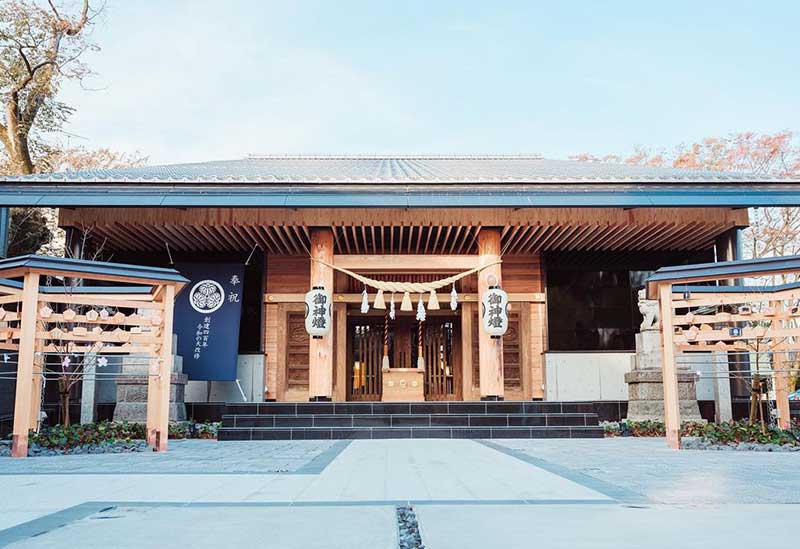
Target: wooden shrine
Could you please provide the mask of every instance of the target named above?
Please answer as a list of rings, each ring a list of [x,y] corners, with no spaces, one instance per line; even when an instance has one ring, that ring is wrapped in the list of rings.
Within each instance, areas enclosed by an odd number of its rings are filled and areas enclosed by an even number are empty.
[[[779,427],[790,427],[789,379],[799,371],[797,363],[800,350],[800,283],[778,285],[752,284],[745,286],[736,283],[741,280],[790,275],[794,278],[800,271],[800,256],[703,264],[660,269],[648,279],[648,298],[659,300],[664,352],[663,375],[666,432],[669,446],[676,449],[680,447],[680,416],[678,406],[676,363],[689,353],[723,353],[731,361],[734,357],[749,364],[748,377],[757,379],[770,378],[773,384]],[[706,285],[712,281],[719,285]]]
[[[174,297],[188,281],[172,269],[168,269],[31,255],[0,260],[0,351],[17,356],[17,366],[12,451],[14,457],[27,457],[29,432],[38,426],[43,379],[53,361],[66,364],[84,355],[125,354],[144,355],[149,363],[148,378],[147,442],[155,451],[167,451],[168,416],[172,347]]]

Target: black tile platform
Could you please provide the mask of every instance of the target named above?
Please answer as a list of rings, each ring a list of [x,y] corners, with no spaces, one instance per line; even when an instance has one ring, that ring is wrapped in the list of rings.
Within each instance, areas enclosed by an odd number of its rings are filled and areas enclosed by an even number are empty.
[[[500,401],[496,402],[429,402],[395,403],[372,402],[322,403],[231,403],[226,405],[222,428],[219,432],[219,440],[273,440],[340,439],[435,438],[602,438],[603,434],[592,402],[548,402]]]

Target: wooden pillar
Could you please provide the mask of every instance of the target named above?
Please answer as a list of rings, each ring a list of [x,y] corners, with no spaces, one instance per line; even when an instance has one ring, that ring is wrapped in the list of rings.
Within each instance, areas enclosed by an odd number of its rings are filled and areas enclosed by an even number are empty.
[[[502,338],[492,339],[480,325],[479,330],[479,354],[480,394],[481,400],[503,400],[504,396],[503,347]],[[501,249],[501,232],[499,228],[483,228],[478,234],[478,243],[479,265],[485,265],[500,259]],[[478,276],[479,317],[484,312],[480,310],[482,300],[490,285],[489,281],[490,277],[495,276],[497,285],[502,285],[502,275],[500,264],[479,271]]]
[[[28,449],[28,434],[31,427],[31,399],[33,391],[33,375],[35,355],[35,341],[39,285],[39,273],[25,273],[21,305],[20,332],[18,355],[17,372],[12,443],[12,457],[26,457]]]
[[[545,373],[545,354],[547,347],[547,311],[546,302],[531,303],[531,330],[532,334],[531,339],[532,383],[532,397],[535,399],[544,399],[545,393],[546,380]]]
[[[162,339],[158,365],[159,370],[158,385],[158,398],[156,422],[155,450],[162,453],[168,449],[168,439],[170,391],[172,371],[173,351],[172,347],[173,335],[175,286],[171,284],[165,287],[163,299],[163,314]]]
[[[347,307],[345,303],[335,303],[333,311],[333,329],[336,335],[335,338],[336,342],[335,353],[336,383],[334,389],[334,400],[340,402],[346,401],[347,397],[346,347],[347,345]]]
[[[30,409],[30,429],[35,430],[38,425],[41,409],[41,405],[43,385],[44,357],[41,353],[43,349],[42,341],[40,340],[35,342],[34,349],[34,363],[32,377],[32,383]]]
[[[461,354],[462,396],[463,400],[474,400],[473,362],[473,326],[474,312],[476,304],[464,302],[460,304],[461,316]]]
[[[519,341],[520,359],[522,394],[522,400],[530,400],[534,397],[533,390],[533,385],[532,337],[531,314],[532,304],[525,302],[519,304]]]
[[[156,353],[149,357],[148,364],[147,393],[146,426],[145,438],[147,444],[151,449],[155,449],[156,445],[156,435],[158,428],[158,408],[160,400],[160,387],[158,382],[159,366],[159,355]]]
[[[678,386],[675,358],[672,297],[672,284],[667,283],[659,285],[659,296],[663,349],[663,361],[662,374],[666,433],[668,445],[674,449],[680,449],[680,420]]]
[[[331,401],[333,394],[333,329],[320,339],[310,338],[309,343],[309,401]],[[333,255],[333,231],[329,228],[312,228],[310,236],[311,244],[311,257],[325,262],[332,265],[334,260]],[[334,288],[333,269],[316,261],[311,261],[311,267],[310,286],[322,285],[332,297]]]
[[[160,370],[159,363],[161,353],[151,352],[148,358],[147,379],[147,398],[145,438],[147,445],[155,451],[158,426],[159,409],[160,397],[160,387],[158,378]],[[162,294],[165,290],[160,287],[154,289],[154,295]]]
[[[789,400],[789,373],[785,371],[786,365],[784,358],[785,350],[779,345],[773,349],[772,362],[775,396],[778,416],[778,426],[782,429],[789,429],[791,426],[791,416]],[[783,313],[783,301],[777,301],[770,304],[776,309],[776,318],[780,318]],[[772,330],[776,329],[780,330],[784,329],[784,324],[782,320],[773,321]]]

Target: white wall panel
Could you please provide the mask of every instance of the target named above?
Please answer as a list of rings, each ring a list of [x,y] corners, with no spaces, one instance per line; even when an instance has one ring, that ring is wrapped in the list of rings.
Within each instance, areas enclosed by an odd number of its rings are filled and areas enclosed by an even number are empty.
[[[567,353],[549,352],[545,354],[546,382],[546,399],[567,401],[584,400],[627,400],[628,396],[627,385],[624,381],[624,374],[630,370],[633,353],[627,352],[571,352]]]

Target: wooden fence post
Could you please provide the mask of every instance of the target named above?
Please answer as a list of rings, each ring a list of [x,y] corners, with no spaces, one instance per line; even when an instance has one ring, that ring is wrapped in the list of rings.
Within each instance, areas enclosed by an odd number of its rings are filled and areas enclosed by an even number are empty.
[[[669,446],[674,449],[680,449],[680,420],[678,386],[675,359],[675,355],[672,296],[672,283],[663,283],[658,286],[661,317],[663,350],[662,382],[663,386],[665,421],[667,441]]]
[[[39,273],[29,272],[24,275],[24,282],[21,307],[16,386],[12,443],[12,457],[26,457],[28,450],[28,436],[31,425],[31,401],[33,390],[33,374],[35,354],[35,344],[39,283]]]
[[[175,287],[172,283],[165,287],[163,299],[163,313],[162,342],[159,357],[159,374],[158,383],[159,387],[158,396],[159,402],[157,408],[158,414],[156,418],[157,426],[155,445],[155,450],[159,452],[167,451],[168,445],[168,435],[170,403],[170,394],[173,352],[172,348],[175,292]]]
[[[772,357],[772,363],[776,406],[778,414],[778,426],[782,429],[789,429],[791,426],[791,414],[789,400],[789,385],[788,387],[789,376],[785,369],[787,366],[784,360],[784,351],[782,345],[778,345],[773,348]],[[784,312],[783,301],[777,301],[770,304],[776,309],[776,318],[781,318]],[[784,329],[784,322],[781,320],[777,320],[777,327],[780,331]]]

